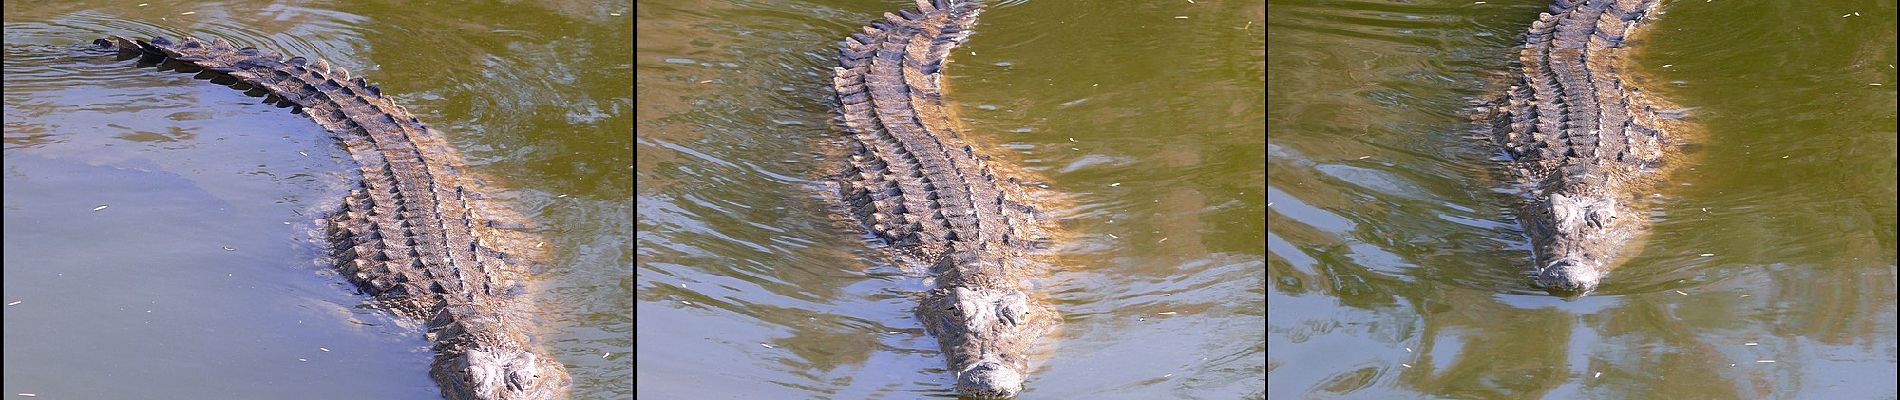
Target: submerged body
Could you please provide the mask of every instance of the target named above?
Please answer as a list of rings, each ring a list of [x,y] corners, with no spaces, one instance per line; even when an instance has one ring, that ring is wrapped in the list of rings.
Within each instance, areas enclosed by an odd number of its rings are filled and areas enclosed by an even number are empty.
[[[1488,118],[1497,142],[1511,159],[1509,167],[1528,188],[1518,213],[1534,252],[1533,280],[1556,294],[1581,294],[1596,289],[1608,271],[1637,253],[1649,224],[1647,212],[1641,206],[1641,192],[1662,173],[1658,170],[1673,139],[1662,107],[1626,80],[1627,40],[1654,16],[1659,0],[1559,0],[1533,22],[1522,45],[1514,81]]]
[[[526,221],[506,208],[483,200],[474,189],[477,181],[463,170],[460,157],[435,131],[383,95],[379,88],[327,63],[248,47],[240,49],[222,39],[205,41],[187,37],[175,42],[161,38],[143,42],[116,38],[95,40],[95,47],[161,70],[199,73],[196,77],[264,97],[265,101],[309,116],[342,142],[362,170],[363,181],[324,221],[332,257],[338,272],[394,313],[426,322],[435,357],[430,373],[448,399],[517,400],[563,398],[570,380],[563,366],[531,343],[534,324],[519,286],[527,274],[525,262],[538,259],[531,236],[498,227],[516,225]]]
[[[925,293],[915,312],[931,335],[937,338],[962,394],[979,397],[1009,397],[1019,393],[1029,371],[1031,346],[1059,320],[1051,309],[1037,304],[1027,291],[1027,279],[1039,268],[1021,255],[1036,231],[1031,210],[1014,200],[1008,179],[1000,179],[959,135],[941,97],[940,74],[946,54],[968,34],[980,7],[971,1],[922,1],[917,9],[891,13],[843,41],[833,80],[844,128],[851,133],[849,163],[839,176],[840,194],[853,217],[888,246],[895,261],[907,270],[927,270],[937,285]]]

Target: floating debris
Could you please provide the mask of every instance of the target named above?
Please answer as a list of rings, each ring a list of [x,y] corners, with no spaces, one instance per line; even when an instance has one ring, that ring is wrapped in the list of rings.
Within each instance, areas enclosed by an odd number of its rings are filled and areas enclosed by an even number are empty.
[[[604,358],[608,358],[611,354],[611,352],[605,352],[602,357]]]
[[[108,205],[102,205],[92,209],[92,211],[100,211],[105,209],[109,207]]]
[[[179,15],[192,15],[196,13],[195,11],[187,11],[189,12],[184,12]]]
[[[323,347],[319,347],[319,351],[320,350],[324,352],[329,352],[332,351],[328,349]]]
[[[608,13],[612,16],[620,16],[623,14],[617,13]]]
[[[1412,365],[1403,363],[1400,365],[1406,368],[1412,368]]]
[[[1111,233],[1107,235],[1108,236],[1115,239],[1119,239],[1119,237]]]
[[[308,360],[304,358],[298,358],[298,361],[303,362],[307,362]]]
[[[1600,371],[1594,373],[1593,378],[1598,378],[1600,377],[1602,373]]]
[[[1077,140],[1072,137],[1071,137],[1067,139],[1072,142],[1078,142]]]
[[[1186,16],[1176,16],[1175,19],[1187,19],[1190,17]]]
[[[235,249],[229,246],[220,246],[226,251],[235,251]]]
[[[1756,346],[1759,344],[1755,342],[1748,342],[1743,344],[1746,346]]]
[[[775,347],[771,345],[763,343],[760,343],[760,345],[766,348],[771,349],[775,349]]]
[[[1757,363],[1774,363],[1777,361],[1773,360],[1758,360]]]
[[[689,58],[668,58],[664,60],[665,63],[674,64],[694,64],[697,62]]]
[[[1675,292],[1681,295],[1687,296],[1688,295],[1684,292],[1679,290],[1675,290]]]
[[[1157,243],[1161,243],[1166,241],[1169,239],[1166,237],[1163,238],[1157,241]]]
[[[682,300],[681,303],[687,305],[691,305],[693,304],[688,301]]]
[[[23,303],[23,301],[14,301],[9,303],[8,302],[7,306],[11,306],[18,305]]]
[[[308,155],[306,152],[300,151],[298,152],[301,156],[308,157]]]
[[[1407,347],[1403,349],[1409,353],[1414,351],[1411,348]]]
[[[1173,315],[1177,314],[1177,312],[1173,312],[1172,311],[1168,312],[1161,312],[1157,314],[1159,315]]]
[[[1703,257],[1710,257],[1716,255],[1712,253],[1703,253],[1698,256]]]
[[[560,194],[562,195],[558,195],[557,198],[565,198],[569,196],[568,194]]]
[[[1362,156],[1357,159],[1361,160],[1368,159],[1372,157],[1368,155],[1369,156]]]
[[[1673,66],[1673,64],[1665,64],[1661,67],[1664,68],[1669,68]]]
[[[1111,183],[1109,186],[1113,187],[1117,187],[1121,185],[1120,181],[1115,183]]]

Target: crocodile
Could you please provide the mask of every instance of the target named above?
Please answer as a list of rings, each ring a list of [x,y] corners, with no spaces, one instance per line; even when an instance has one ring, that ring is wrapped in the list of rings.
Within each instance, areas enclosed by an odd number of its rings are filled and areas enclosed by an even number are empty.
[[[371,304],[425,324],[434,355],[430,374],[447,399],[518,400],[565,397],[571,380],[562,364],[532,344],[533,319],[520,281],[528,276],[527,265],[541,259],[532,234],[519,229],[525,218],[479,195],[480,179],[463,170],[463,161],[438,132],[383,94],[380,88],[323,59],[292,57],[252,47],[238,47],[223,39],[201,40],[197,38],[133,40],[117,36],[93,41],[91,50],[118,55],[119,61],[138,59],[137,65],[188,73],[263,98],[269,103],[309,117],[339,140],[359,166],[362,177],[337,209],[318,221],[321,239],[329,244],[328,258],[339,273],[377,301]]]
[[[1035,341],[1053,329],[1060,317],[1030,294],[1028,280],[1043,268],[1023,255],[1048,237],[1039,235],[1036,209],[1023,203],[1016,178],[999,178],[980,154],[960,136],[942,96],[941,76],[949,51],[967,38],[982,5],[973,1],[918,0],[917,7],[887,14],[842,41],[832,80],[838,114],[848,137],[849,157],[836,179],[841,208],[881,242],[901,269],[924,273],[936,283],[923,294],[914,312],[930,334],[936,337],[955,380],[955,388],[965,396],[988,398],[1012,397],[1022,391]]]
[[[1509,87],[1479,117],[1508,160],[1507,167],[1527,188],[1515,212],[1530,240],[1534,265],[1529,270],[1533,282],[1558,295],[1582,295],[1597,289],[1609,271],[1640,252],[1650,223],[1641,195],[1663,177],[1673,149],[1684,143],[1677,113],[1666,102],[1633,85],[1628,46],[1656,16],[1660,0],[1557,0],[1530,25],[1516,60]]]

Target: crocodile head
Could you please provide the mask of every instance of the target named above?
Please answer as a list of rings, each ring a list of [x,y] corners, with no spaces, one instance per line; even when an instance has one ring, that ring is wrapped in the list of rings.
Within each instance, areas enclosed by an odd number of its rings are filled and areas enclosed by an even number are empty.
[[[460,400],[535,400],[561,397],[570,383],[570,379],[560,364],[519,349],[469,349],[460,356],[446,362],[439,360],[436,367],[439,380],[443,386],[445,398]]]
[[[1040,327],[1048,323],[1043,315],[1033,315],[1025,294],[1021,291],[1004,289],[953,287],[939,292],[945,294],[924,317],[931,322],[928,327],[945,345],[946,355],[957,378],[956,386],[961,395],[977,398],[1010,398],[1022,391],[1026,377],[1031,341],[1035,338]]]
[[[1609,270],[1632,252],[1628,247],[1636,244],[1631,239],[1641,231],[1643,219],[1635,211],[1606,193],[1553,193],[1544,201],[1533,204],[1526,226],[1531,238],[1536,261],[1533,279],[1555,295],[1579,295],[1595,290]]]

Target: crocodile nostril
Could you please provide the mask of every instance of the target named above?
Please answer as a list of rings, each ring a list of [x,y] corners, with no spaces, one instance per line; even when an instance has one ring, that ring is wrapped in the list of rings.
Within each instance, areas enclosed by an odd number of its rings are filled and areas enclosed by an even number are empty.
[[[1009,367],[994,361],[983,361],[969,367],[959,373],[957,386],[962,393],[983,398],[1006,398],[1014,396],[1021,390],[1023,381],[1022,374]]]

